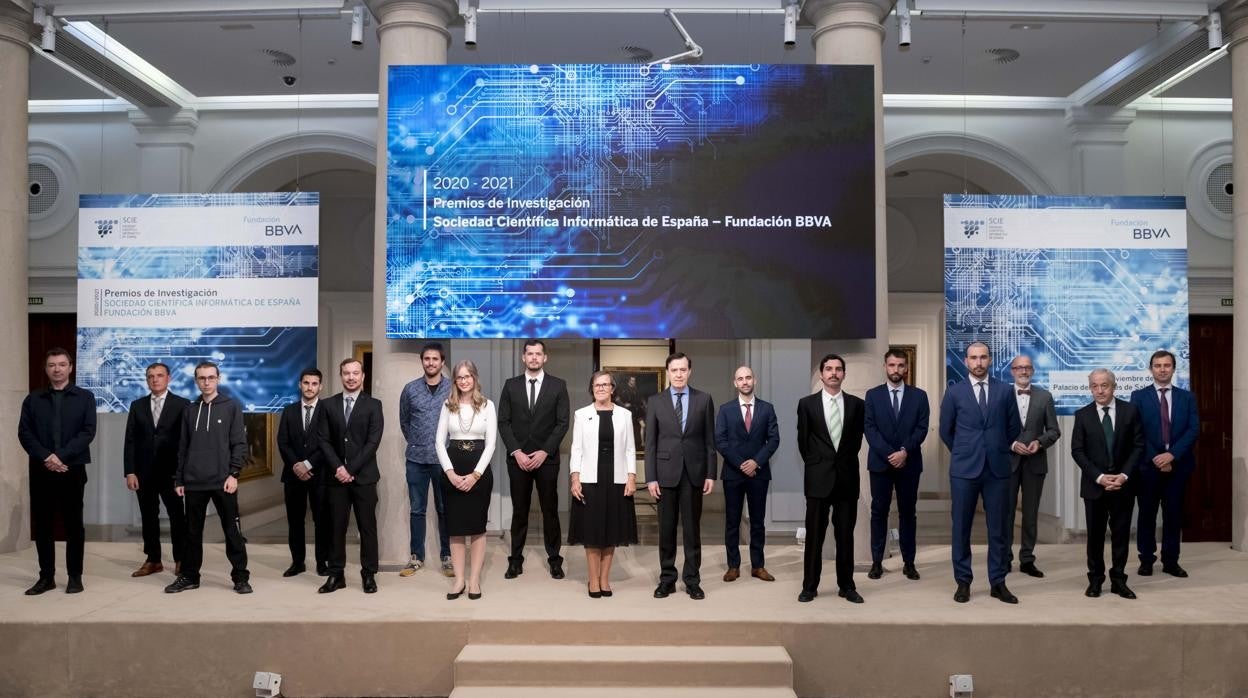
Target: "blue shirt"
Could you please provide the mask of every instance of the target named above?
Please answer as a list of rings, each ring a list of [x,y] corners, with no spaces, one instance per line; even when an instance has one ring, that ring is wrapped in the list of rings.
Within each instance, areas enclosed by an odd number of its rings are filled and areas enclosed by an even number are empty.
[[[401,394],[400,403],[400,425],[407,444],[405,455],[407,461],[425,464],[437,464],[438,460],[435,445],[437,427],[441,408],[450,395],[452,380],[444,376],[439,383],[436,390],[431,392],[423,375],[406,384]]]
[[[681,407],[683,412],[680,416],[680,424],[686,426],[687,422],[689,407],[689,390],[687,386],[680,393],[683,395]],[[672,397],[673,407],[675,410],[677,390],[674,388],[669,388]]]

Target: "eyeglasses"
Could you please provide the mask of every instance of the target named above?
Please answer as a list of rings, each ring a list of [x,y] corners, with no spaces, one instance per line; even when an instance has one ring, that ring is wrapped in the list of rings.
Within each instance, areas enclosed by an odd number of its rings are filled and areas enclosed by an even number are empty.
[[[1026,371],[1030,372],[1035,370],[1032,366],[1015,366],[1010,369],[1014,371]]]
[[[592,386],[594,390],[600,389],[609,389],[613,388],[613,384],[595,384]]]
[[[463,375],[459,376],[456,376],[455,379],[456,381],[471,380],[473,379],[473,376],[469,375]]]

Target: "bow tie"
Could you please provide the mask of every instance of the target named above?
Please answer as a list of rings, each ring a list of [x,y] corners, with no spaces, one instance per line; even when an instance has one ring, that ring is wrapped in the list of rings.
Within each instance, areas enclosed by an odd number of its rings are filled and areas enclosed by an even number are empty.
[[[1017,394],[1020,395],[1026,395],[1030,396],[1031,392],[1031,388],[1026,388],[1028,389],[1017,389]]]

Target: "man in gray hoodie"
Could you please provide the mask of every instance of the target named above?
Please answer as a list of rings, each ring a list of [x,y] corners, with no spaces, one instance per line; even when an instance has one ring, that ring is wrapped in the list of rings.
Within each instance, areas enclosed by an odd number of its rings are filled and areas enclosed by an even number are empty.
[[[178,462],[174,483],[177,494],[185,499],[188,534],[181,575],[164,590],[167,594],[198,588],[203,557],[203,533],[208,503],[212,503],[218,513],[226,540],[226,554],[231,564],[234,591],[240,594],[252,593],[247,566],[247,554],[238,511],[237,497],[238,477],[247,457],[248,449],[242,411],[238,403],[218,392],[219,370],[216,364],[204,361],[196,366],[194,374],[201,395],[184,409]]]

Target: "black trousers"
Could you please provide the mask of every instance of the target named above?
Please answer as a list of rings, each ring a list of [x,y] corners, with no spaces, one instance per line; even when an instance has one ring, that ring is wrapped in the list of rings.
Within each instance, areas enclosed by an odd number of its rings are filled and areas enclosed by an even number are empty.
[[[284,496],[288,527],[288,543],[293,564],[304,564],[306,557],[306,538],[305,523],[307,511],[310,505],[314,527],[314,553],[317,566],[327,564],[331,539],[325,500],[324,486],[315,480],[294,480],[284,483]]]
[[[1110,580],[1125,581],[1127,577],[1125,570],[1130,548],[1130,531],[1135,499],[1134,492],[1120,490],[1113,492],[1104,492],[1099,499],[1085,499],[1085,513],[1087,521],[1087,560],[1089,581],[1103,582],[1105,578],[1104,543],[1107,522],[1111,537],[1111,559]]]
[[[853,578],[854,558],[854,529],[856,521],[857,501],[852,499],[837,499],[831,497],[807,497],[806,500],[803,591],[817,592],[820,581],[823,561],[822,556],[830,517],[832,523],[836,548],[835,560],[837,584],[839,589],[848,590],[856,588]]]
[[[336,482],[325,485],[325,495],[331,523],[331,533],[328,564],[330,574],[340,576],[344,574],[346,559],[346,536],[350,515],[353,510],[360,541],[360,560],[363,573],[375,574],[378,570],[379,556],[376,517],[377,496],[376,484],[343,484]]]
[[[724,479],[723,484],[726,517],[725,540],[728,568],[740,568],[739,536],[743,506],[748,503],[750,527],[750,539],[749,546],[751,566],[755,568],[764,567],[765,519],[766,500],[770,481],[756,477],[739,479]]]
[[[52,578],[56,572],[54,528],[55,516],[59,513],[63,522],[66,538],[66,567],[68,575],[79,576],[83,573],[85,534],[83,522],[83,506],[85,486],[87,479],[85,469],[73,468],[64,473],[52,473],[39,464],[38,469],[31,468],[30,491],[33,529],[32,533],[36,543],[41,578]]]
[[[549,467],[545,464],[534,471],[524,471],[509,457],[508,462],[508,474],[513,511],[510,529],[511,551],[509,562],[522,563],[524,559],[523,550],[527,537],[532,491],[536,488],[543,521],[543,534],[545,550],[550,563],[562,563],[563,559],[560,554],[561,532],[558,514],[558,469]]]
[[[693,484],[689,477],[685,471],[676,487],[662,487],[658,506],[659,526],[660,584],[673,584],[677,581],[676,561],[676,537],[678,521],[682,532],[684,559],[682,577],[686,585],[700,585],[701,546],[700,541],[700,518],[703,504],[702,483]]]
[[[237,501],[237,493],[230,494],[221,489],[207,490],[185,490],[185,504],[188,533],[186,548],[182,562],[182,576],[193,581],[199,582],[203,558],[203,534],[208,504],[212,502],[217,512],[225,538],[225,551],[231,566],[231,579],[236,582],[248,580],[246,541],[242,533]]]
[[[147,562],[160,563],[162,559],[160,536],[160,505],[163,500],[170,524],[170,534],[172,545],[172,554],[174,562],[180,562],[184,557],[187,535],[187,526],[183,500],[175,492],[172,476],[152,476],[140,479],[140,486],[136,493],[140,510],[145,554]]]
[[[1033,473],[1024,465],[1020,465],[1012,474],[1010,482],[1010,499],[1008,512],[1009,518],[1004,529],[1007,541],[1007,563],[1013,563],[1014,525],[1020,497],[1022,502],[1021,540],[1018,557],[1021,564],[1034,564],[1035,558],[1034,550],[1037,540],[1038,509],[1046,475]]]

